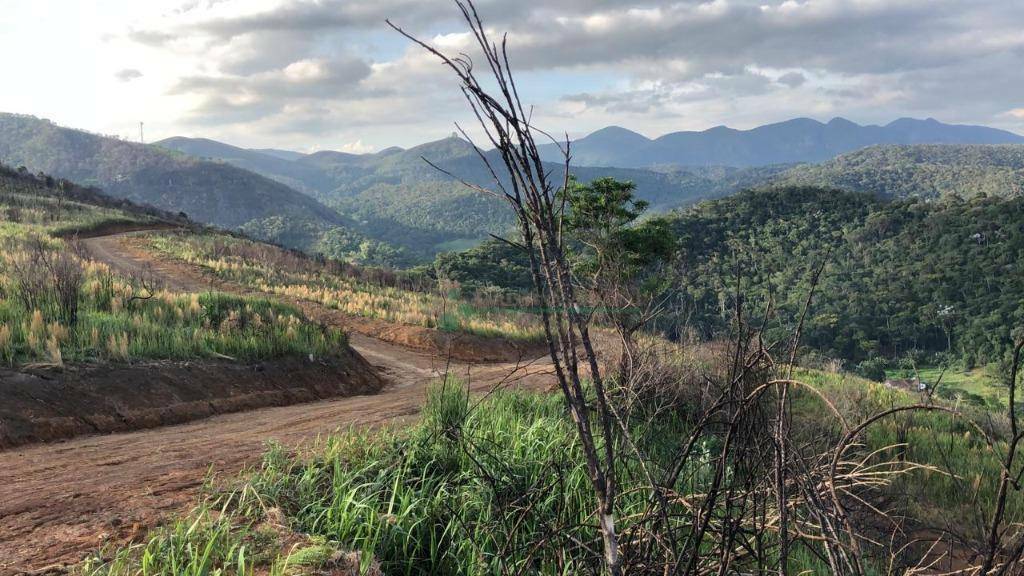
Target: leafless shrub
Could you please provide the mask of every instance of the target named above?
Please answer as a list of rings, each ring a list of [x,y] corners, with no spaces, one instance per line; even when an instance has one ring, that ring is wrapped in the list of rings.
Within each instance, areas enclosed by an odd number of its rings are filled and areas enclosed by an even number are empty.
[[[60,250],[50,250],[42,238],[33,236],[26,242],[23,250],[18,252],[10,261],[12,272],[17,284],[17,294],[26,310],[47,310],[52,308],[61,320],[68,325],[73,325],[77,322],[81,288],[84,276],[84,271],[79,260],[70,251]]]

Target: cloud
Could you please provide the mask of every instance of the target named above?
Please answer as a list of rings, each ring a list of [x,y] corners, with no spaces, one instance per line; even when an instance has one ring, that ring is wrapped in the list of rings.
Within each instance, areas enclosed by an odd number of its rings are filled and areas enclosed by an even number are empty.
[[[115,73],[115,78],[122,82],[130,82],[139,78],[143,77],[143,73],[136,69],[122,69]]]
[[[718,123],[761,123],[796,115],[837,113],[869,122],[905,115],[936,116],[944,120],[1019,125],[1017,94],[1024,92],[1024,75],[1009,72],[1024,67],[1024,3],[1005,0],[608,0],[564,0],[549,2],[477,1],[480,15],[495,34],[507,30],[512,64],[524,82],[525,95],[538,105],[537,118],[560,123],[553,130],[585,131],[625,115],[639,129],[654,133]],[[468,116],[447,70],[385,26],[386,17],[453,54],[476,51],[450,0],[210,0],[189,2],[163,18],[134,23],[123,36],[131,43],[182,60],[181,73],[168,83],[170,96],[188,96],[195,104],[186,121],[269,134],[271,129],[315,140],[362,126],[407,124],[410,140]],[[379,147],[416,141],[382,142],[367,132],[363,140]]]
[[[789,72],[776,79],[777,82],[790,88],[797,88],[803,85],[807,79],[801,72]]]
[[[353,142],[347,142],[336,148],[338,151],[355,154],[364,154],[374,152],[376,151],[376,147],[371,145],[364,144],[362,140],[357,140]]]
[[[1024,107],[1012,109],[1006,112],[1006,114],[1015,118],[1022,120],[1024,120]]]

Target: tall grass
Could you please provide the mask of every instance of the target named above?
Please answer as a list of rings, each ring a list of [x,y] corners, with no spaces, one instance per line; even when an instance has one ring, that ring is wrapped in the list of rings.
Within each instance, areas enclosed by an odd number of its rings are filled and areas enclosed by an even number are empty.
[[[198,526],[171,548],[165,543],[183,528],[158,532],[150,541],[114,554],[116,561],[94,564],[91,571],[106,576],[171,573],[166,566],[191,566],[215,557],[208,573],[241,574],[283,571],[293,557],[354,550],[354,573],[411,575],[576,574],[598,570],[593,551],[601,548],[594,516],[595,500],[572,423],[560,395],[502,391],[482,400],[468,395],[462,384],[448,379],[429,389],[420,422],[411,428],[371,432],[354,430],[324,439],[308,455],[296,456],[280,447],[270,448],[260,466],[248,472],[241,488],[211,498],[219,514],[202,509],[180,526]],[[962,414],[914,413],[910,419],[884,419],[862,436],[858,459],[879,451],[878,462],[889,461],[893,450],[904,450],[904,459],[923,465],[859,496],[885,509],[901,530],[896,541],[907,541],[920,530],[954,530],[968,542],[983,537],[984,520],[991,513],[999,467],[996,454],[1005,449],[1006,429],[996,414],[979,411]],[[919,402],[912,394],[848,375],[804,370],[797,377],[821,392],[825,400],[801,387],[794,389],[794,423],[807,451],[843,430],[831,412],[833,408],[850,424],[882,409]],[[701,387],[697,384],[673,407],[663,403],[646,417],[632,420],[633,438],[646,456],[648,471],[660,478],[692,428],[688,419]],[[683,540],[692,526],[694,511],[685,505],[686,495],[702,495],[712,483],[720,437],[712,434],[701,439],[672,493],[669,511],[677,536]],[[624,551],[644,544],[644,533],[631,531],[629,520],[649,509],[648,488],[634,458],[618,461],[621,499],[618,506]],[[867,533],[883,546],[865,541],[862,561],[868,574],[887,574],[892,526],[874,519]],[[790,557],[791,573],[829,573],[814,540],[800,540]],[[1024,500],[1016,493],[1009,500],[1009,523],[1024,519]],[[778,553],[770,534],[756,543],[769,558]],[[923,550],[910,546],[897,561],[917,561]],[[285,526],[266,541],[268,517]],[[990,448],[974,427],[981,426],[996,443]],[[243,545],[248,564],[236,561]],[[728,467],[727,474],[743,474],[741,470]],[[146,565],[142,550],[152,551]]]
[[[71,200],[61,200],[57,198],[23,193],[7,192],[0,188],[0,226],[14,225],[23,229],[29,228],[36,232],[61,236],[85,232],[112,224],[137,224],[155,221],[155,218],[144,215],[131,213],[113,208],[95,206]]]
[[[387,321],[448,331],[509,338],[517,340],[540,340],[542,333],[537,316],[504,306],[497,300],[468,302],[448,293],[411,291],[364,282],[322,269],[290,269],[249,255],[246,247],[253,244],[246,240],[210,235],[188,235],[161,234],[150,236],[150,246],[161,253],[200,266],[222,278],[256,290],[316,302],[352,315],[383,319]]]
[[[997,483],[1002,467],[999,455],[1005,454],[1010,433],[1008,420],[1001,409],[984,408],[964,403],[948,404],[960,412],[957,416],[936,412],[908,412],[880,421],[868,429],[864,443],[870,450],[898,444],[903,447],[902,457],[908,461],[928,465],[899,478],[887,489],[894,512],[911,518],[910,526],[940,532],[946,530],[972,541],[982,541],[996,499]],[[799,378],[823,391],[851,422],[890,407],[928,401],[922,395],[895,389],[846,374],[831,374],[807,370],[799,372]],[[828,420],[818,400],[798,391],[795,408],[802,416],[801,420],[816,424],[809,433],[820,435]],[[1008,495],[1007,521],[1011,524],[1024,522],[1024,494],[1015,490]]]
[[[0,256],[0,359],[4,364],[37,363],[60,365],[67,361],[128,361],[136,359],[232,358],[250,360],[296,355],[332,356],[345,342],[344,333],[308,322],[295,308],[263,299],[246,298],[216,293],[181,294],[145,288],[140,280],[117,277],[106,265],[77,259],[62,240],[52,239],[33,243],[31,250],[62,251],[81,268],[85,277],[77,291],[75,320],[71,321],[63,310],[66,305],[47,272],[29,264],[27,240],[33,233],[16,225],[0,230],[0,244],[5,248]]]

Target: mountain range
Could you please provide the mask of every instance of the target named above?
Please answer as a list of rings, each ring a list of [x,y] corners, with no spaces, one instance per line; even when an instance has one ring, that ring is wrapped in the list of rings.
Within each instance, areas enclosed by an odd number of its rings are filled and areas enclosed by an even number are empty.
[[[826,123],[807,118],[797,118],[742,131],[721,125],[707,130],[674,132],[652,139],[621,127],[608,127],[571,142],[572,164],[580,166],[610,166],[640,168],[667,166],[720,166],[745,167],[784,164],[821,162],[867,146],[885,144],[913,145],[920,144],[1024,144],[1024,137],[1011,132],[980,126],[946,124],[931,118],[924,120],[902,118],[885,125],[860,125],[842,118],[835,118]],[[547,161],[561,161],[561,152],[556,144],[545,144],[542,151]]]
[[[307,154],[281,149],[247,149],[207,139],[174,137],[147,146],[71,129],[29,116],[0,114],[0,162],[101,187],[112,195],[187,214],[197,221],[240,230],[259,238],[311,252],[367,263],[399,265],[428,261],[438,252],[472,247],[490,234],[506,233],[513,219],[501,199],[471,190],[423,160],[474,184],[493,188],[492,176],[478,155],[500,164],[495,151],[480,151],[455,136],[405,149],[394,147],[370,154],[323,151]],[[606,176],[636,183],[638,197],[650,203],[652,212],[663,212],[746,189],[781,184],[825,186],[894,197],[925,196],[1019,195],[1024,184],[1024,144],[1024,138],[1008,132],[983,127],[950,125],[931,120],[900,119],[885,126],[862,126],[837,118],[825,124],[803,118],[745,131],[717,128],[702,132],[678,132],[653,140],[621,128],[605,128],[572,144],[576,163],[571,173],[582,182]],[[546,167],[555,181],[562,179],[562,165],[551,161]]]
[[[388,241],[418,255],[430,257],[436,251],[472,244],[492,233],[503,233],[512,223],[512,216],[499,198],[481,194],[462,185],[424,160],[472,184],[494,188],[493,178],[471,143],[451,137],[407,149],[391,148],[376,153],[359,155],[325,150],[284,161],[281,155],[240,148],[209,140],[178,137],[160,141],[155,145],[171,151],[214,160],[255,172],[308,194],[355,221],[362,231],[377,239]],[[606,176],[635,182],[640,196],[658,210],[665,210],[729,191],[718,183],[731,181],[726,178],[704,176],[691,171],[663,171],[609,167],[577,167],[572,173],[583,182]],[[564,171],[562,166],[552,163],[547,166],[554,180],[560,180]],[[501,163],[494,150],[483,154],[496,165]]]
[[[376,263],[392,263],[395,250],[360,233],[356,223],[310,196],[283,183],[227,162],[213,161],[156,146],[140,144],[59,126],[49,121],[30,116],[0,113],[0,163],[71,180],[84,185],[100,187],[108,195],[165,210],[184,213],[194,221],[242,231],[261,239],[312,252],[322,252],[339,258],[372,260]]]
[[[214,162],[154,147],[61,127],[48,121],[22,115],[0,114],[0,161],[10,166],[24,166],[35,173],[39,171],[86,185],[98,186],[110,195],[168,210],[185,212],[195,220],[228,228],[240,227],[252,221],[274,216],[283,216],[312,221],[327,226],[343,225],[346,221],[341,215],[310,197],[276,181],[223,162]]]

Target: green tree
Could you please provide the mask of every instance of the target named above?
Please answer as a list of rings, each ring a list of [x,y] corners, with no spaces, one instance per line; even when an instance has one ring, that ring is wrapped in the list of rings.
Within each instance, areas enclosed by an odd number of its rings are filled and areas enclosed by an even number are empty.
[[[635,198],[635,184],[610,178],[601,178],[584,185],[573,180],[562,195],[568,208],[563,223],[573,245],[574,272],[578,280],[593,294],[603,316],[611,322],[620,337],[622,347],[619,366],[620,377],[625,383],[631,375],[637,356],[636,333],[659,313],[671,283],[672,265],[676,251],[676,243],[668,223],[662,219],[639,220],[649,204]]]

